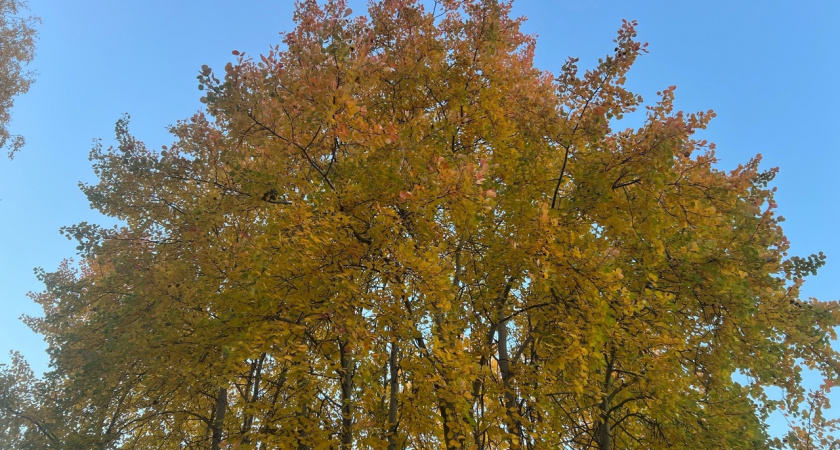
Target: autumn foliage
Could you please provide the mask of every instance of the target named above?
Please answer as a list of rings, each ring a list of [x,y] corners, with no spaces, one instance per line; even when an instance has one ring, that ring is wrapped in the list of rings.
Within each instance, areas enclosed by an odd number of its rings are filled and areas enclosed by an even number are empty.
[[[25,144],[23,136],[12,134],[8,128],[11,118],[11,112],[16,96],[27,92],[32,82],[32,72],[25,70],[25,66],[34,58],[34,46],[37,35],[36,25],[41,21],[36,17],[23,15],[28,8],[26,0],[0,0],[0,149],[5,150],[10,158]]]
[[[295,14],[297,27],[265,56],[241,55],[220,74],[205,66],[198,75],[207,110],[172,127],[173,146],[149,150],[119,121],[116,148],[95,148],[91,156],[100,182],[82,187],[94,208],[124,223],[116,230],[83,223],[64,230],[78,241],[83,263],[40,274],[47,289],[34,297],[46,314],[27,321],[49,341],[52,367],[43,380],[36,380],[21,359],[3,372],[2,429],[18,448],[237,448],[242,449],[419,448],[762,448],[783,443],[769,438],[762,420],[779,405],[796,406],[805,399],[799,368],[810,367],[827,379],[838,379],[838,354],[830,345],[840,318],[838,304],[798,298],[802,279],[821,265],[824,256],[790,257],[769,184],[776,170],[760,172],[758,157],[727,173],[716,168],[713,146],[693,137],[715,114],[675,112],[673,86],[648,105],[623,86],[630,66],[644,50],[630,21],[620,26],[613,53],[582,74],[571,58],[556,75],[533,67],[534,38],[523,34],[507,3],[490,0],[440,0],[426,9],[416,0],[388,0],[372,3],[366,16],[355,16],[341,0],[301,2]],[[622,117],[634,112],[645,121],[638,129],[622,128]]]

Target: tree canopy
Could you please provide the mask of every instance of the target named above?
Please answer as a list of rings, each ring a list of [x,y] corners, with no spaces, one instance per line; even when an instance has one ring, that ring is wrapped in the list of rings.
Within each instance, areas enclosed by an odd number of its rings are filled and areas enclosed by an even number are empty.
[[[30,62],[34,56],[34,46],[37,33],[35,26],[40,20],[34,17],[24,17],[19,14],[27,9],[27,2],[20,0],[0,0],[0,148],[7,149],[10,157],[24,145],[24,138],[19,135],[13,135],[7,128],[11,119],[11,110],[13,106],[15,96],[27,92],[32,81],[32,73],[24,70],[24,66]]]
[[[776,169],[759,171],[759,156],[728,172],[715,167],[714,145],[693,137],[715,114],[675,112],[673,86],[648,105],[624,86],[628,71],[647,46],[636,40],[635,22],[622,23],[612,53],[581,74],[572,57],[557,74],[537,70],[533,62],[535,39],[522,33],[509,3],[492,0],[438,0],[428,9],[415,0],[372,1],[366,16],[354,16],[343,0],[298,3],[295,28],[267,54],[252,58],[242,53],[220,73],[203,66],[198,77],[206,109],[172,127],[173,145],[151,150],[129,132],[127,116],[117,123],[115,148],[95,147],[90,155],[100,182],[82,187],[94,208],[124,224],[111,230],[85,222],[62,230],[79,242],[80,264],[66,262],[55,272],[39,271],[46,290],[33,296],[46,313],[26,321],[48,341],[52,368],[38,380],[20,356],[0,372],[0,444],[15,448],[237,448],[241,449],[404,448],[759,448],[815,444],[829,435],[799,429],[785,442],[769,437],[763,421],[777,407],[830,428],[822,390],[806,400],[801,368],[816,370],[825,380],[838,380],[838,354],[831,346],[840,317],[838,303],[799,298],[803,278],[823,265],[824,255],[790,256],[770,186]],[[639,128],[621,128],[625,114],[645,116]]]

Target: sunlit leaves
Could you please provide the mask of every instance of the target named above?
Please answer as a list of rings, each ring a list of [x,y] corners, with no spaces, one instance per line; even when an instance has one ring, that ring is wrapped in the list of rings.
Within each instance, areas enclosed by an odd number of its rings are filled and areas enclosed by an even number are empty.
[[[798,300],[802,278],[820,268],[823,256],[791,257],[775,211],[770,172],[758,172],[759,157],[728,173],[716,169],[713,145],[693,137],[715,114],[674,111],[675,87],[662,90],[639,129],[623,128],[621,119],[643,103],[625,84],[631,65],[647,46],[635,40],[635,22],[621,25],[614,52],[580,75],[572,58],[556,76],[533,68],[534,38],[522,34],[507,2],[446,0],[433,14],[412,0],[372,3],[366,17],[353,17],[339,1],[300,3],[296,28],[265,55],[253,59],[239,52],[221,75],[204,66],[198,76],[207,110],[172,127],[176,143],[160,151],[149,150],[119,121],[116,148],[95,148],[91,155],[100,182],[83,188],[96,209],[125,221],[125,229],[105,230],[84,223],[65,230],[80,241],[82,272],[67,266],[42,277],[48,289],[37,297],[47,316],[29,321],[50,342],[54,366],[47,378],[68,414],[43,418],[61,424],[61,436],[131,448],[286,448],[751,448],[769,445],[761,420],[775,405],[763,389],[777,385],[792,405],[805,398],[797,370],[800,363],[836,378],[837,358],[829,339],[840,318],[836,304]],[[734,373],[746,374],[749,384],[735,383]],[[48,403],[30,407],[41,414]]]
[[[24,137],[12,134],[8,129],[15,96],[27,92],[32,81],[32,72],[25,70],[25,66],[34,58],[34,46],[37,35],[36,26],[40,21],[39,17],[25,16],[28,6],[26,0],[0,0],[0,85],[2,89],[0,93],[0,148],[6,149],[10,158],[24,145]]]

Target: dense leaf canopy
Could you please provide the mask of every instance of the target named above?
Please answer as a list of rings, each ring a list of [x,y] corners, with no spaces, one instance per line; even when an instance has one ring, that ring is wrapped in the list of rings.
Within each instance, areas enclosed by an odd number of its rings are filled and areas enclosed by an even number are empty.
[[[830,347],[840,316],[838,304],[798,298],[803,276],[816,271],[824,257],[790,257],[769,184],[776,170],[760,172],[758,157],[728,173],[715,168],[714,146],[693,137],[715,114],[675,112],[673,86],[638,112],[642,99],[623,86],[632,63],[644,50],[630,21],[621,25],[613,53],[582,74],[571,58],[556,75],[533,66],[534,38],[521,33],[507,3],[490,0],[438,0],[432,10],[410,0],[372,2],[367,16],[354,16],[342,0],[299,3],[295,28],[270,53],[253,59],[242,53],[221,75],[204,66],[198,78],[207,110],[173,127],[174,145],[153,151],[129,133],[127,117],[117,124],[117,147],[91,152],[99,184],[82,186],[93,207],[125,225],[112,230],[82,223],[64,230],[80,242],[81,266],[66,263],[56,272],[40,274],[47,289],[34,297],[46,314],[28,321],[49,343],[52,369],[38,381],[20,358],[2,372],[1,444],[19,448],[482,448],[762,448],[783,443],[769,439],[762,420],[781,404],[795,417],[806,395],[799,371],[807,366],[831,381],[838,379],[838,354]],[[621,128],[623,116],[634,113],[645,122],[638,128]],[[792,435],[788,443],[820,438],[819,432]],[[773,386],[783,397],[765,394]]]

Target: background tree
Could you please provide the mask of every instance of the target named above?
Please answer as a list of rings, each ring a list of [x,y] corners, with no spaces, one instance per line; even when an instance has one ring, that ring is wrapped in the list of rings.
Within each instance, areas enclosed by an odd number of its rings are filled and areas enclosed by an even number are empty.
[[[64,230],[79,241],[83,264],[40,275],[47,289],[35,296],[46,316],[28,320],[49,342],[53,367],[43,382],[33,380],[19,364],[4,371],[15,408],[5,408],[1,421],[15,425],[20,442],[87,448],[356,448],[762,448],[771,445],[761,420],[777,405],[763,391],[778,386],[790,403],[805,398],[798,367],[804,364],[835,380],[838,354],[830,347],[840,316],[836,303],[798,299],[802,279],[821,265],[824,256],[790,257],[769,184],[776,170],[758,171],[759,157],[727,173],[716,169],[713,145],[692,137],[714,114],[674,112],[674,87],[664,89],[639,128],[617,128],[643,101],[624,87],[625,76],[646,45],[635,41],[634,22],[621,25],[614,52],[582,75],[571,58],[557,75],[533,67],[534,39],[521,33],[507,3],[490,0],[440,0],[430,12],[414,0],[373,2],[366,17],[353,17],[342,0],[324,3],[301,2],[285,44],[254,60],[242,54],[219,75],[206,66],[198,76],[207,110],[173,127],[174,145],[151,151],[129,133],[127,117],[116,124],[118,146],[91,152],[99,183],[82,187],[95,209],[126,224],[115,230],[82,223]],[[50,397],[16,394],[36,391],[44,382]]]
[[[0,0],[0,148],[8,149],[9,158],[24,145],[24,137],[11,134],[7,128],[11,119],[11,110],[13,106],[15,96],[27,92],[32,81],[32,73],[24,70],[24,66],[31,61],[34,55],[34,46],[37,33],[35,25],[41,21],[37,17],[19,15],[27,9],[27,2],[18,0]]]

